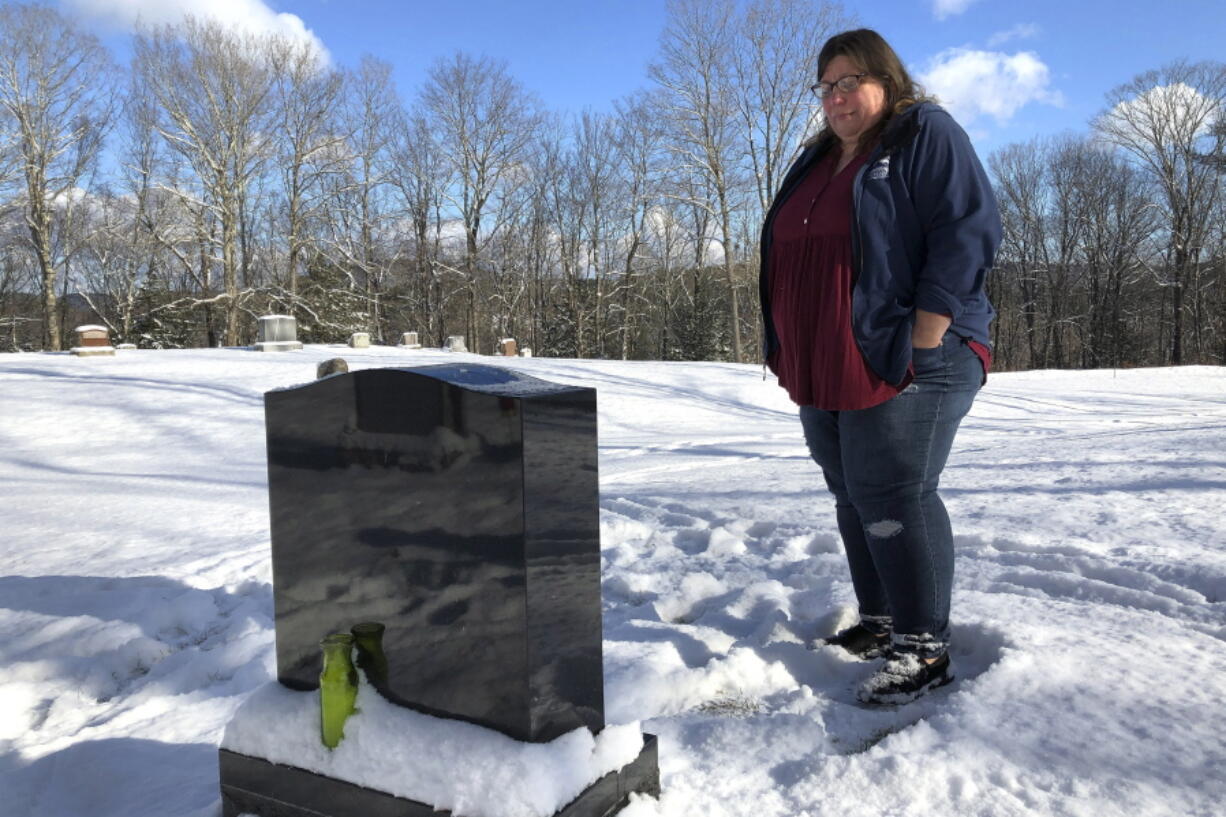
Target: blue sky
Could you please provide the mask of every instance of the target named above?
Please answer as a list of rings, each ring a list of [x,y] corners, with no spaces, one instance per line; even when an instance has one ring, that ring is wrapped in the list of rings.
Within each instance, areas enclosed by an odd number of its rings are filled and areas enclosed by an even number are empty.
[[[1104,108],[1104,93],[1139,73],[1176,59],[1226,59],[1226,7],[1221,0],[1029,0],[878,0],[845,6],[864,25],[877,29],[893,44],[909,67],[943,99],[971,134],[981,154],[1031,136],[1085,131],[1091,118]],[[433,60],[459,50],[506,59],[512,74],[554,110],[609,109],[614,100],[648,84],[645,67],[653,59],[666,14],[664,0],[466,0],[457,3],[380,0],[60,0],[61,8],[81,15],[126,60],[124,36],[137,12],[152,21],[171,21],[185,13],[210,14],[258,29],[274,29],[317,38],[340,65],[355,65],[364,53],[392,63],[401,94],[411,98]]]

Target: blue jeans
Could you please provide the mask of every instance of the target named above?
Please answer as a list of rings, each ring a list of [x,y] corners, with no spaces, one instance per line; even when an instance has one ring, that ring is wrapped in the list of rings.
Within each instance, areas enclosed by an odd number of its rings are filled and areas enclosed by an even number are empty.
[[[800,417],[809,451],[820,467],[835,498],[837,521],[846,552],[863,624],[880,632],[891,628],[893,647],[931,657],[947,650],[949,639],[949,614],[954,555],[949,517],[936,489],[960,422],[969,410],[983,379],[983,367],[975,352],[954,333],[946,333],[939,347],[913,350],[914,381],[900,394],[883,404],[862,410],[832,411],[800,406]]]

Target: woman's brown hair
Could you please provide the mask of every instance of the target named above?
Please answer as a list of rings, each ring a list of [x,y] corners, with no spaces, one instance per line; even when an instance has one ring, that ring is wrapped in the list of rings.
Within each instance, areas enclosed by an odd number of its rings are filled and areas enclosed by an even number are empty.
[[[920,101],[928,100],[922,88],[912,79],[896,53],[881,35],[870,29],[856,29],[833,35],[823,46],[818,58],[818,77],[823,76],[831,61],[843,55],[882,84],[886,95],[885,114],[879,123],[863,135],[860,141],[862,147],[875,141],[893,117]],[[833,141],[837,138],[827,123],[815,136],[805,142],[805,146]]]

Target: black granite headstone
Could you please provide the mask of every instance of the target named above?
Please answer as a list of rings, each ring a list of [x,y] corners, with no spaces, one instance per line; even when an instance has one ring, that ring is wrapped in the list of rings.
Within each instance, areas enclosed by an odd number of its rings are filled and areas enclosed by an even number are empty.
[[[374,369],[330,376],[299,387],[270,392],[265,396],[278,675],[281,684],[304,691],[318,688],[321,638],[365,622],[382,623],[384,659],[367,678],[386,699],[424,712],[471,721],[526,741],[548,741],[581,726],[597,733],[604,728],[599,557],[596,403],[594,390],[560,385],[488,366],[451,364],[410,369]],[[410,817],[439,812],[419,803],[316,773],[221,749],[219,763],[224,817],[253,813],[264,817]],[[659,794],[657,739],[647,734],[637,759],[597,780],[558,812],[557,817],[608,817],[623,808],[632,792]]]
[[[362,370],[265,395],[278,673],[281,682],[296,689],[315,689],[320,671],[319,639],[363,621],[383,622],[388,674],[380,690],[389,700],[424,711],[483,724],[521,740],[548,741],[581,725],[596,732],[604,727],[600,604],[596,406],[594,390],[554,384],[481,364]]]

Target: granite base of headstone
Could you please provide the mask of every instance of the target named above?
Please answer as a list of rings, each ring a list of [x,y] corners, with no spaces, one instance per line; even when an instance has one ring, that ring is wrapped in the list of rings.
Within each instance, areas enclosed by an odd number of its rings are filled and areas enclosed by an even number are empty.
[[[247,814],[263,817],[450,817],[466,817],[443,810],[436,810],[430,805],[300,769],[221,749],[219,760],[223,817],[237,817]],[[605,775],[556,813],[553,817],[609,817],[628,805],[630,794],[660,795],[658,767],[658,738],[653,735],[645,735],[644,747],[636,760],[619,770]]]
[[[258,340],[254,345],[255,351],[268,352],[274,352],[298,350],[303,349],[303,344],[296,339],[296,320],[293,316],[281,315],[266,315],[258,318]]]
[[[369,348],[371,345],[370,334],[365,332],[355,332],[350,337],[348,344],[350,348]]]
[[[419,341],[419,337],[417,332],[403,332],[401,340],[400,347],[408,349],[421,349],[422,345]]]
[[[444,350],[450,352],[468,352],[464,336],[458,335],[448,336],[444,345]]]
[[[597,734],[604,728],[596,410],[596,391],[548,382],[489,366],[454,364],[407,369],[364,369],[265,394],[278,682],[294,690],[318,689],[321,638],[365,621],[382,623],[385,667],[371,684],[387,701],[433,716],[462,720],[526,742],[548,742],[581,726]],[[412,817],[441,814],[428,805],[306,770],[223,749],[219,757],[225,817],[246,813],[266,817]],[[659,794],[657,739],[647,734],[636,760],[598,780],[556,813],[564,817],[606,817],[622,809],[632,792]]]
[[[70,353],[76,356],[114,356],[115,350],[111,344],[108,331],[105,327],[97,325],[82,325],[74,329],[77,339],[76,345],[70,349]]]

